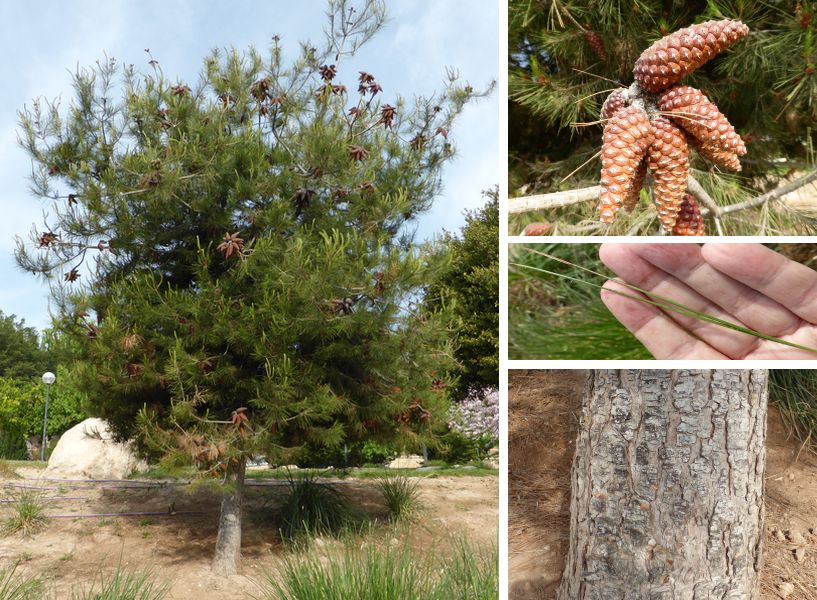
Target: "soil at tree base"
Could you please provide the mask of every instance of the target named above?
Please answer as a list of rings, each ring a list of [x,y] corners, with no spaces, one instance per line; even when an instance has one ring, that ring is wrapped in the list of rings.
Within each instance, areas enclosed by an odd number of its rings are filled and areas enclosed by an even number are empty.
[[[270,512],[263,504],[283,491],[283,487],[247,487],[242,540],[242,565],[240,574],[225,578],[214,575],[211,570],[219,512],[220,496],[204,488],[186,492],[182,485],[148,489],[101,489],[96,487],[44,489],[48,496],[84,497],[81,501],[48,503],[47,514],[168,511],[171,506],[177,511],[190,510],[205,511],[200,515],[90,519],[60,519],[49,522],[44,530],[27,539],[18,536],[0,537],[0,569],[19,560],[18,573],[50,578],[58,598],[68,597],[74,586],[88,585],[100,572],[111,573],[121,557],[122,565],[129,569],[153,568],[157,578],[172,582],[171,592],[166,600],[225,600],[261,597],[260,584],[266,571],[274,571],[277,562],[287,552],[278,539],[276,524],[262,518]],[[338,484],[339,489],[370,516],[382,523],[373,534],[388,544],[395,538],[404,539],[423,556],[432,550],[443,552],[451,535],[464,536],[476,545],[496,544],[498,529],[498,477],[425,477],[420,483],[423,510],[421,520],[404,533],[383,525],[385,515],[375,481],[348,479]],[[0,479],[0,496],[9,497],[19,484],[38,485],[33,481]],[[320,543],[328,550],[340,542],[324,540]],[[0,505],[0,519],[5,518],[9,504]],[[56,486],[60,484],[42,482],[40,486]]]
[[[511,370],[509,376],[509,562],[510,600],[550,600],[554,598],[561,577],[569,534],[569,479],[585,372],[577,370]],[[789,436],[776,408],[773,404],[769,410],[767,445],[765,548],[761,598],[770,600],[782,598],[779,585],[789,583],[794,587],[787,600],[815,600],[817,593],[817,457],[801,447],[797,440]],[[801,561],[794,555],[798,547]]]

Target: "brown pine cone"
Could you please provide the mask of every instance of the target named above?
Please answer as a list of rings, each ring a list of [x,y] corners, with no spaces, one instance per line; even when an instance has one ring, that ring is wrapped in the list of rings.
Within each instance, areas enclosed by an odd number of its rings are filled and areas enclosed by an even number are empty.
[[[630,213],[636,206],[640,197],[640,191],[643,186],[647,170],[647,161],[645,157],[638,165],[631,189],[627,196],[624,199],[622,207],[626,212]]]
[[[724,150],[718,147],[714,147],[708,144],[700,144],[693,136],[688,135],[687,139],[690,145],[696,149],[703,158],[712,162],[719,166],[732,171],[739,172],[742,168],[737,154],[729,150]]]
[[[675,83],[748,34],[748,26],[737,20],[715,20],[694,25],[679,30],[658,40],[643,52],[635,63],[634,76],[640,86],[650,92],[658,92]]]
[[[624,107],[624,102],[622,94],[625,90],[622,88],[614,91],[608,95],[601,108],[600,117],[603,120],[607,119],[611,117]]]
[[[674,87],[664,92],[659,99],[659,109],[663,112],[669,113],[674,122],[682,127],[696,138],[703,145],[733,152],[739,156],[746,154],[746,148],[743,141],[726,118],[710,100],[699,90],[690,86],[683,85]]]
[[[672,231],[686,191],[689,168],[689,151],[684,133],[666,118],[659,116],[653,119],[654,139],[647,152],[649,167],[653,177],[655,202],[661,224],[666,231]]]
[[[704,222],[698,205],[696,200],[692,194],[686,193],[680,208],[677,220],[672,230],[674,235],[685,236],[702,236],[706,235]]]
[[[599,59],[603,61],[606,60],[606,53],[603,41],[599,34],[597,32],[590,30],[585,30],[585,38],[592,51],[597,55]]]
[[[604,223],[612,223],[616,213],[632,190],[637,168],[654,138],[653,128],[645,111],[637,106],[630,106],[619,111],[608,121],[604,128],[602,150],[601,190],[599,200],[600,220]]]
[[[527,225],[524,229],[521,235],[524,236],[541,236],[546,235],[550,232],[552,227],[550,223],[546,222],[535,222]]]

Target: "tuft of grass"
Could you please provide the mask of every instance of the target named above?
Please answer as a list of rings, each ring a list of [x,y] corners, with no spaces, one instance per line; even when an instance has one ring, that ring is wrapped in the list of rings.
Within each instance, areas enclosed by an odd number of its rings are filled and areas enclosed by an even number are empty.
[[[499,581],[499,561],[498,548],[494,546],[488,550],[477,547],[463,538],[454,542],[453,552],[447,560],[441,581],[438,585],[438,596],[441,600],[444,598],[468,600],[494,600],[498,599]]]
[[[419,494],[419,480],[401,476],[383,477],[377,480],[377,486],[382,495],[391,520],[398,522],[410,522],[416,517],[421,505]]]
[[[770,370],[770,381],[769,392],[770,400],[776,404],[784,421],[794,435],[813,452],[817,452],[817,371],[809,370],[781,370]]]
[[[598,282],[598,277],[571,265],[556,262],[528,249],[536,249],[578,265],[614,276],[601,262],[598,256],[598,244],[548,244],[538,245],[510,244],[509,249],[510,261],[533,268],[509,268],[508,282],[509,340],[509,359],[648,359],[652,357],[644,347],[613,315],[602,302],[599,292],[595,287],[533,269],[545,269],[583,281]]]
[[[319,481],[312,475],[290,476],[288,480],[288,490],[283,499],[276,506],[282,538],[288,541],[299,541],[322,535],[337,535],[353,528],[362,521],[361,516],[340,492],[330,485]]]
[[[44,525],[46,519],[44,513],[44,505],[41,498],[41,492],[26,488],[21,491],[16,497],[16,501],[11,506],[12,512],[11,516],[7,517],[3,523],[2,532],[5,535],[20,533],[25,537],[32,535]]]
[[[7,479],[12,479],[19,478],[13,466],[9,462],[9,461],[4,459],[0,459],[0,478]]]
[[[71,600],[161,600],[167,597],[170,587],[169,583],[156,580],[154,573],[149,569],[134,571],[123,569],[120,563],[112,575],[104,576],[100,570],[88,588],[73,591]]]
[[[12,568],[4,570],[0,570],[0,600],[38,600],[44,596],[43,583],[41,579],[37,578],[28,578],[16,574],[16,563]]]
[[[284,560],[278,573],[267,575],[268,586],[265,591],[265,600],[406,600],[495,600],[498,596],[498,563],[496,551],[481,559],[479,550],[462,541],[455,549],[454,555],[436,560],[437,552],[418,554],[406,544],[397,546],[380,546],[370,543],[362,547],[350,542],[338,550],[322,555],[314,551],[301,555],[294,555]]]

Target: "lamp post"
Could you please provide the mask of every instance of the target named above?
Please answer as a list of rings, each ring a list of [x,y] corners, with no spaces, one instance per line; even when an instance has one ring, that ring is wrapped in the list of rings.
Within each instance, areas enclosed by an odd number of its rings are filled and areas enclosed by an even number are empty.
[[[46,387],[46,399],[44,421],[41,451],[41,461],[45,460],[46,437],[49,399],[50,386],[54,383],[56,378],[54,374],[50,372],[47,372],[42,375],[42,380]]]

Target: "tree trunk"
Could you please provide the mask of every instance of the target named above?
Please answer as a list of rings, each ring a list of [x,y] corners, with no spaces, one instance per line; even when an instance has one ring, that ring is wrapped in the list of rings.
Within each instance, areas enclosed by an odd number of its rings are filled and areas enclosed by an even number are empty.
[[[585,388],[583,412],[571,476],[571,516],[569,553],[558,596],[559,600],[759,600],[759,572],[761,561],[768,372],[764,370],[627,370],[621,371],[591,370]]]
[[[215,573],[221,575],[232,575],[236,573],[240,564],[242,505],[246,461],[242,458],[236,463],[228,462],[226,478],[227,488],[222,499],[219,525],[212,568]]]

